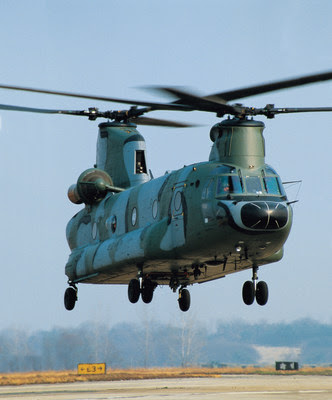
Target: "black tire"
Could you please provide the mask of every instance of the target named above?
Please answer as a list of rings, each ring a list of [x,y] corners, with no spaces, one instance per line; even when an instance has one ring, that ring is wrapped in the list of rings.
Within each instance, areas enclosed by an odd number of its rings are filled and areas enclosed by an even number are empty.
[[[250,305],[253,304],[255,297],[255,292],[254,285],[252,281],[246,281],[243,285],[242,292],[242,296],[243,300],[246,305]]]
[[[66,289],[64,296],[64,304],[65,308],[69,311],[74,309],[76,301],[77,301],[77,291],[72,287],[70,287]]]
[[[151,302],[153,298],[154,289],[155,287],[153,283],[150,279],[146,279],[143,281],[141,294],[142,298],[142,301],[147,304]]]
[[[256,292],[256,301],[259,305],[263,306],[267,303],[268,299],[268,286],[265,281],[260,281],[257,283]]]
[[[138,279],[133,279],[129,282],[128,289],[128,298],[131,303],[135,303],[139,300],[140,292],[140,284]]]
[[[186,289],[182,289],[179,294],[179,298],[178,300],[181,311],[185,312],[189,310],[190,306],[190,292]]]

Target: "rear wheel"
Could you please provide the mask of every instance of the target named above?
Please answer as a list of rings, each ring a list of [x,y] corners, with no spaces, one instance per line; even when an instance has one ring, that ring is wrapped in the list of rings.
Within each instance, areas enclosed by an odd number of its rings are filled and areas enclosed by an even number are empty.
[[[253,304],[255,297],[255,292],[254,283],[251,281],[246,281],[243,286],[242,291],[242,296],[243,300],[246,305],[250,305]]]
[[[128,298],[131,303],[135,303],[139,300],[140,292],[140,284],[138,279],[133,279],[129,282],[128,289]]]
[[[141,294],[142,292],[142,299],[144,303],[149,303],[152,301],[154,289],[155,287],[154,283],[149,279],[145,279],[144,281],[143,279],[142,289]]]

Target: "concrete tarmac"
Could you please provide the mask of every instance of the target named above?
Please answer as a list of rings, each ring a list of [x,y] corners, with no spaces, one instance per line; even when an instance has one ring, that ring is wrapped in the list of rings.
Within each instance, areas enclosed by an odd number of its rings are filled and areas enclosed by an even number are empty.
[[[222,375],[216,378],[157,379],[149,380],[123,381],[89,382],[62,384],[31,385],[17,386],[0,386],[0,399],[13,400],[21,399],[30,400],[84,400],[133,399],[162,400],[168,399],[173,400],[199,399],[204,400],[216,399],[267,400],[273,399],[290,400],[332,400],[332,376],[301,376],[297,375],[277,376],[241,375]]]

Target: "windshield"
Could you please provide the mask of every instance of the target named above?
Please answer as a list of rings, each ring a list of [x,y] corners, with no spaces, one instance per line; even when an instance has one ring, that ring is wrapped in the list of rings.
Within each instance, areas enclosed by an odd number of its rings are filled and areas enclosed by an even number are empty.
[[[235,168],[227,170],[224,165],[223,168],[219,168],[218,172],[222,171],[223,174],[216,177],[215,179],[211,178],[204,188],[202,195],[203,199],[211,198],[214,194],[217,196],[249,195],[253,196],[285,196],[285,193],[279,177],[270,167],[263,169],[256,175],[242,175],[242,171],[238,170],[236,175]]]
[[[254,194],[258,195],[263,193],[262,188],[261,182],[259,177],[257,176],[246,176],[245,179],[247,193]]]

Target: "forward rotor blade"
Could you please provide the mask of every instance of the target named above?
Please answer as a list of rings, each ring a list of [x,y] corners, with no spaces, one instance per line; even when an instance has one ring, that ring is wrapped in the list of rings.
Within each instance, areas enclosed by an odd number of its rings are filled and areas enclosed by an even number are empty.
[[[66,110],[52,109],[46,109],[34,108],[18,106],[0,104],[0,110],[12,111],[27,112],[37,113],[50,114],[59,114],[72,115],[76,115],[80,116],[82,115],[86,115],[87,111]]]
[[[234,100],[256,95],[278,90],[288,88],[300,86],[316,82],[324,81],[332,79],[332,71],[324,73],[309,75],[296,78],[279,81],[274,82],[260,85],[252,86],[240,89],[218,93],[203,97],[204,99],[212,101],[227,101]]]
[[[8,105],[4,105],[0,104],[0,110],[13,111],[27,112],[49,114],[59,114],[68,115],[85,116],[92,120],[99,118],[106,118],[115,119],[119,112],[115,111],[107,111],[103,112],[98,110],[99,109],[91,108],[88,110],[70,110],[48,109],[33,108],[27,107]],[[172,127],[176,128],[195,127],[200,126],[195,124],[183,123],[175,121],[143,117],[135,117],[131,118],[129,117],[128,119],[136,124],[142,125],[159,126]],[[137,110],[138,112],[141,110]]]
[[[0,88],[10,90],[23,91],[27,92],[47,94],[79,98],[93,100],[120,103],[134,105],[146,106],[151,108],[151,110],[171,110],[188,111],[192,111],[187,107],[173,104],[169,103],[168,104],[152,102],[132,100],[114,98],[103,96],[90,95],[59,91],[32,88],[16,86],[6,85],[0,85]]]

